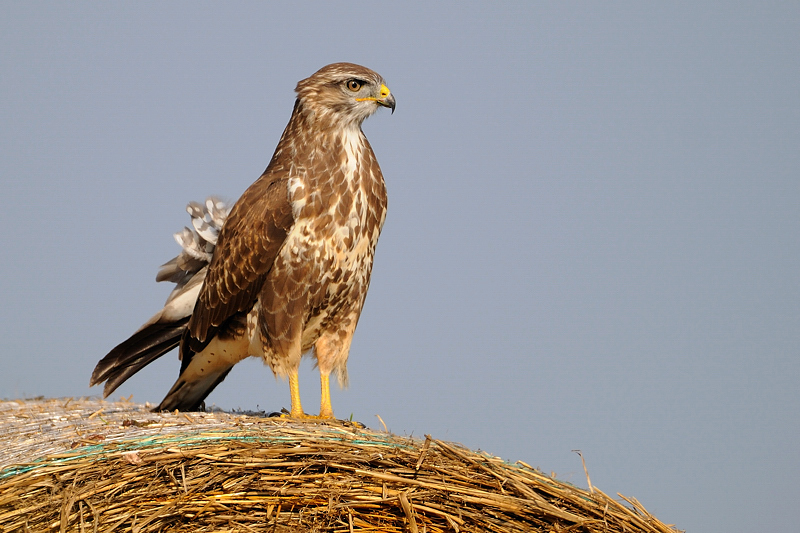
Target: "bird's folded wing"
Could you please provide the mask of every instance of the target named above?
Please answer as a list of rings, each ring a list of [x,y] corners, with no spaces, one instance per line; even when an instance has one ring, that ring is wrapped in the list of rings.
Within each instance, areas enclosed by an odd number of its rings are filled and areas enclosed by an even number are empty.
[[[287,178],[285,171],[266,172],[241,197],[231,211],[219,236],[213,258],[181,345],[182,368],[186,367],[194,354],[202,350],[226,321],[238,313],[248,312],[253,306],[293,223],[292,209],[288,199]]]

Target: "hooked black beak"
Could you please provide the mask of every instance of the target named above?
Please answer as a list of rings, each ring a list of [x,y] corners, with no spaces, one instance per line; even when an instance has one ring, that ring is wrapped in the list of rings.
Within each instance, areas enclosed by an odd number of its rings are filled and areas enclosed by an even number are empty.
[[[394,95],[390,94],[384,98],[376,100],[378,104],[385,107],[390,108],[393,114],[396,107],[396,103]]]

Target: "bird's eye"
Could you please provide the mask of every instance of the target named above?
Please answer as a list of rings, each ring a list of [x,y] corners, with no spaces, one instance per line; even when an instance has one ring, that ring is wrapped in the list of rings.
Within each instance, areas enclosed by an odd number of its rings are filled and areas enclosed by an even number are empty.
[[[361,88],[363,84],[361,81],[353,79],[354,80],[349,80],[347,83],[347,88],[353,92],[357,92]]]

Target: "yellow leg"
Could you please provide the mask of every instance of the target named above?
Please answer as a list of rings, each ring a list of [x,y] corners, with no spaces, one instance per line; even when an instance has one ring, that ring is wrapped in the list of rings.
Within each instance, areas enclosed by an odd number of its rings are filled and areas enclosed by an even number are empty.
[[[320,373],[321,389],[321,406],[319,416],[319,418],[328,419],[334,418],[330,397],[330,390],[329,375],[324,373]]]
[[[291,401],[291,417],[297,418],[301,418],[305,417],[301,403],[299,387],[299,381],[298,372],[297,369],[290,371],[289,378]]]

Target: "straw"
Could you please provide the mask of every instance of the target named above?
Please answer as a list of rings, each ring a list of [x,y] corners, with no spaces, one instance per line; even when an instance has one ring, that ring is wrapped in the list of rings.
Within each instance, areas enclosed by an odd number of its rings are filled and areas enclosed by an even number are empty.
[[[84,399],[0,401],[0,531],[159,532],[163,531],[320,532],[380,531],[385,532],[539,531],[578,532],[677,532],[648,513],[635,498],[611,498],[594,486],[591,493],[549,476],[523,462],[513,463],[428,436],[423,440],[371,430],[349,422],[305,422],[238,413],[151,413],[141,404]]]

